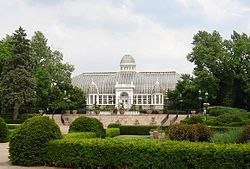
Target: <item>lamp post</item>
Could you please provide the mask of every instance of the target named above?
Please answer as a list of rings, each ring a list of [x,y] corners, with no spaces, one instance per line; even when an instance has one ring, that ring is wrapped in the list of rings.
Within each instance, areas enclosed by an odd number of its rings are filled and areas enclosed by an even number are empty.
[[[204,112],[203,113],[205,116],[205,122],[207,119],[207,109],[210,104],[208,102],[208,92],[206,92],[205,95],[205,102],[203,104],[204,108]]]
[[[200,88],[198,92],[199,94],[198,98],[199,100],[199,111],[201,114],[201,103],[202,99],[201,94],[202,92]]]
[[[180,109],[182,112],[182,104],[183,102],[182,95],[181,92],[179,96],[180,98],[179,103],[180,101]]]

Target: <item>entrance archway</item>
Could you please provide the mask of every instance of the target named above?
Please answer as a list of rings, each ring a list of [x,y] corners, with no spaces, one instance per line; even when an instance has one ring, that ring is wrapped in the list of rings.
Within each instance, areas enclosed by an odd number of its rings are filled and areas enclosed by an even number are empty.
[[[120,102],[123,103],[125,109],[129,108],[130,106],[130,101],[129,96],[127,92],[122,92],[120,95]]]

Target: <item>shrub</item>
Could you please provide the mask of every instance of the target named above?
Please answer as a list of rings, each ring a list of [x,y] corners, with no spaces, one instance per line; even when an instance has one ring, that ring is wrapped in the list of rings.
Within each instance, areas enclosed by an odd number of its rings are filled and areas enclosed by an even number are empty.
[[[170,127],[165,131],[167,131],[166,133],[171,140],[176,140],[181,141],[185,140],[192,141],[196,141],[197,139],[197,135],[195,134],[196,130],[195,132],[193,125],[189,125],[181,123],[177,124],[168,126]]]
[[[234,122],[242,122],[242,121],[238,116],[234,115],[224,114],[225,115],[221,115],[215,118],[214,121],[214,125],[219,125],[224,126],[222,125],[227,125]]]
[[[105,131],[103,127],[103,125],[98,119],[94,118],[92,118],[84,116],[80,116],[75,120],[73,122],[70,126],[69,131],[69,133],[74,132],[95,132],[98,138],[99,137],[105,137]]]
[[[111,123],[106,127],[109,128],[120,128],[121,127],[121,123]]]
[[[120,134],[123,135],[149,135],[150,130],[153,129],[161,129],[165,130],[168,126],[138,126],[122,125],[120,128]]]
[[[106,131],[106,137],[114,137],[120,135],[120,128],[107,128]]]
[[[195,127],[196,132],[197,136],[197,141],[203,142],[204,141],[209,141],[212,135],[212,133],[211,129],[204,124],[196,124]]]
[[[187,118],[181,121],[184,123],[189,124],[205,123],[204,122],[205,117],[202,115],[194,115],[192,116]]]
[[[209,108],[208,106],[209,114],[209,115],[214,116],[219,116],[225,114],[238,114],[238,115],[243,113],[244,115],[245,113],[246,115],[247,111],[243,109],[234,108],[230,107],[216,106],[210,106]]]
[[[4,119],[0,117],[0,143],[4,142],[8,142],[8,139],[9,133],[7,125],[4,120]]]
[[[35,116],[35,117],[28,119],[15,130],[10,139],[9,148],[9,152],[10,156],[9,157],[13,164],[24,165],[30,166],[31,165],[39,165],[43,164],[43,158],[45,153],[44,148],[46,144],[49,140],[57,139],[62,137],[59,127],[55,124],[55,122],[47,117],[39,116]]]
[[[232,144],[199,143],[170,141],[138,140],[101,139],[82,139],[77,141],[73,139],[69,140],[65,139],[55,140],[49,142],[46,148],[46,164],[62,167],[75,168],[143,168],[166,169],[200,168],[206,169],[208,168],[212,169],[217,168],[249,168],[250,162],[249,158],[250,146],[242,144],[238,145]]]
[[[243,143],[248,141],[249,139],[250,141],[250,125],[247,125],[243,127],[243,131],[242,135],[239,140],[239,142]]]
[[[85,139],[92,138],[96,138],[96,133],[94,132],[77,132],[73,133],[69,133],[64,135],[64,138],[67,139]]]
[[[209,128],[204,124],[195,124],[191,125],[180,123],[181,124],[171,125],[166,131],[166,133],[171,140],[176,140],[181,141],[185,140],[192,141],[208,141],[210,138],[212,134],[211,129]]]
[[[212,137],[211,140],[211,142],[218,143],[237,143],[239,138],[242,134],[242,129],[240,128],[232,128],[224,132],[215,132]]]

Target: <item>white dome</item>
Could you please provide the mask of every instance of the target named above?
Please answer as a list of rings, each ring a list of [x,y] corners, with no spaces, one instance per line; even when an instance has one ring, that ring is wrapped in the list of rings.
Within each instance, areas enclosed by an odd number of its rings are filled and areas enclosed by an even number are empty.
[[[125,66],[128,65],[126,66],[132,65],[136,65],[135,60],[130,54],[125,54],[122,58],[120,62],[120,66]]]

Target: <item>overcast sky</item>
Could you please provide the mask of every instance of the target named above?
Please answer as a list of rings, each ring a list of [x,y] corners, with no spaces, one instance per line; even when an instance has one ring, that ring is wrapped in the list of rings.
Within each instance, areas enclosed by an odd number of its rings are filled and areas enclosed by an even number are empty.
[[[243,0],[155,0],[46,0],[0,0],[0,39],[12,33],[21,25],[27,32],[30,38],[36,30],[43,32],[48,41],[49,45],[54,49],[60,50],[64,55],[64,62],[68,62],[76,67],[73,76],[84,72],[97,71],[118,71],[120,60],[127,51],[135,58],[138,71],[175,71],[179,73],[192,73],[193,65],[187,61],[186,56],[192,49],[191,43],[194,34],[201,30],[205,30],[211,32],[215,30],[219,31],[224,38],[229,38],[233,30],[250,34],[250,1]]]

